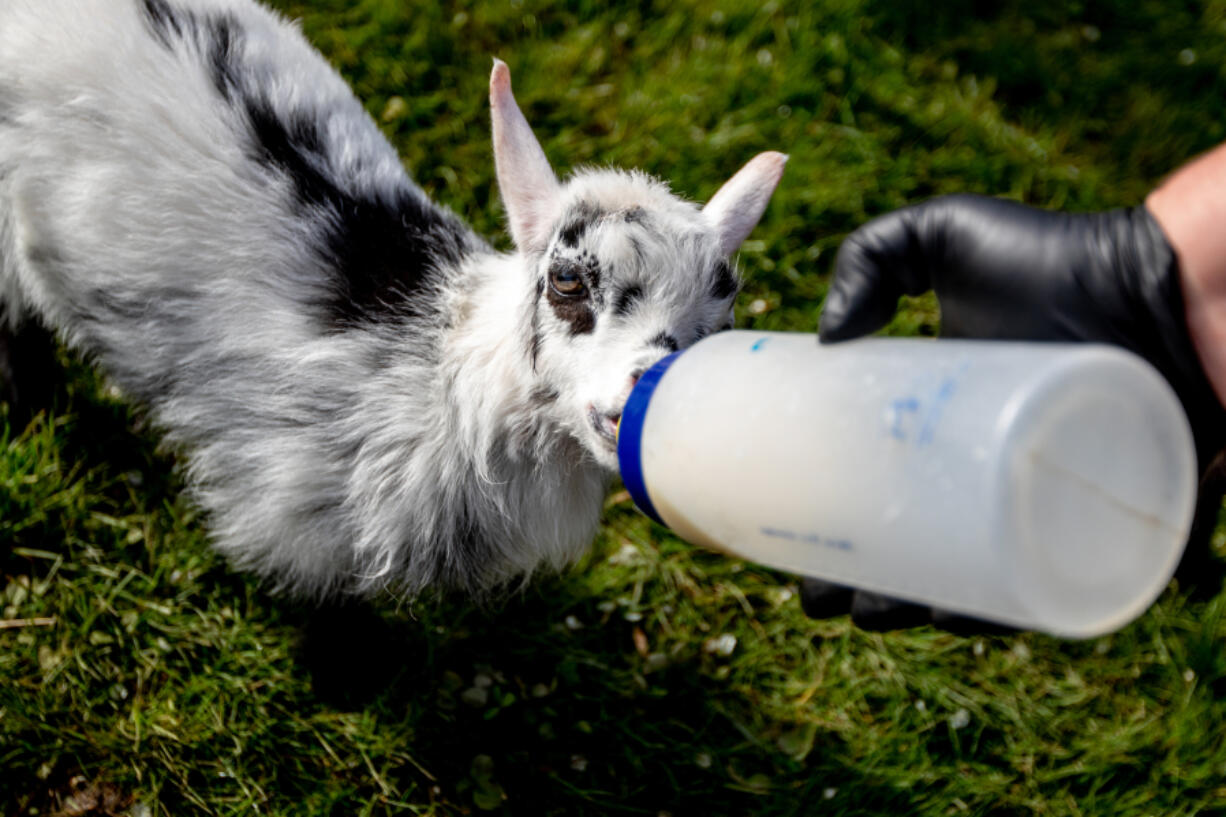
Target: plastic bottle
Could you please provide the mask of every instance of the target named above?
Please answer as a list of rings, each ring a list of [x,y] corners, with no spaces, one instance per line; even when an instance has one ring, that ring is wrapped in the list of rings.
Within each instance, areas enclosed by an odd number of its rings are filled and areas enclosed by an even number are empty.
[[[878,338],[821,347],[813,335],[729,330],[659,362],[638,381],[623,412],[618,445],[623,480],[639,507],[686,539],[748,560],[1005,624],[1068,637],[1087,637],[1119,629],[1146,609],[1169,581],[1190,530],[1198,484],[1193,440],[1186,417],[1170,386],[1146,361],[1108,346]]]

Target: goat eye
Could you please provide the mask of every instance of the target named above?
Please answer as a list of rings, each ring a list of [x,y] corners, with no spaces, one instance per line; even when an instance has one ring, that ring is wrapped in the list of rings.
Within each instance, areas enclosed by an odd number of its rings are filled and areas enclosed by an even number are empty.
[[[560,295],[571,297],[579,296],[585,293],[586,287],[576,268],[570,265],[556,265],[550,269],[550,286]]]

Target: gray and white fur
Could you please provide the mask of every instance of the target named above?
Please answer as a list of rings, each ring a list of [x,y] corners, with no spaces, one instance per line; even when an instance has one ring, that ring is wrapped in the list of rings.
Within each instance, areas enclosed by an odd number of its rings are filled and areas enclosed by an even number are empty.
[[[644,173],[586,169],[559,183],[512,97],[508,68],[496,60],[491,80],[494,157],[516,253],[498,254],[453,214],[428,200],[347,86],[289,22],[248,0],[4,0],[0,5],[0,302],[8,328],[37,321],[99,367],[124,395],[143,405],[183,462],[192,498],[206,511],[213,541],[234,563],[300,595],[455,587],[477,593],[575,558],[593,537],[615,458],[616,419],[636,377],[660,357],[729,325],[738,284],[729,258],[758,220],[784,168],[782,154],[762,153],[730,180],[704,209],[682,200]]]

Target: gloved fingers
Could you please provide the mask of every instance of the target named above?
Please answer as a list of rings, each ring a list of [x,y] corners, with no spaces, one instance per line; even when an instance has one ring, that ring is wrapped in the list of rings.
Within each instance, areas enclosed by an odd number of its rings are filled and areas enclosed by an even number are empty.
[[[850,613],[854,589],[815,578],[803,578],[800,586],[802,611],[810,618],[819,619],[832,618]]]
[[[811,618],[821,619],[850,614],[854,624],[861,629],[869,631],[883,631],[915,627],[929,623],[931,616],[930,608],[815,578],[803,578],[801,584],[801,602],[803,611]]]
[[[831,618],[849,614],[857,627],[869,631],[882,631],[906,629],[929,624],[956,635],[1000,635],[1016,632],[1013,628],[865,591],[858,591],[846,586],[814,578],[803,578],[800,585],[802,609],[808,617],[818,619]]]
[[[924,204],[885,214],[861,226],[844,240],[837,255],[834,277],[824,303],[819,323],[819,336],[822,343],[846,340],[872,333],[889,322],[896,310],[900,296],[920,294],[931,287],[922,247],[923,239],[917,235],[914,226],[916,213]]]
[[[943,610],[933,608],[931,612],[932,623],[934,627],[952,634],[966,637],[971,636],[988,635],[992,636],[1016,633],[1016,629],[1005,625],[974,618]]]
[[[912,628],[931,623],[933,611],[929,607],[866,591],[857,591],[854,595],[851,607],[851,617],[854,624],[862,630],[879,632]]]

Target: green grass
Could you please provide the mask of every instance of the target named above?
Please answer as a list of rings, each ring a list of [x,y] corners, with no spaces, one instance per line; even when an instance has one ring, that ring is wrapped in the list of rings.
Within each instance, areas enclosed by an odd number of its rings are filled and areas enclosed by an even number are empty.
[[[598,543],[583,564],[484,611],[456,599],[382,602],[379,619],[347,633],[392,668],[389,680],[355,667],[351,687],[380,689],[370,701],[313,683],[300,636],[303,611],[272,597],[210,553],[193,510],[179,498],[171,460],[82,366],[70,363],[67,409],[3,440],[0,458],[0,619],[27,623],[0,631],[0,814],[207,814],[822,815],[880,814],[1201,815],[1226,813],[1226,595],[1196,602],[1172,588],[1141,620],[1110,637],[1072,644],[1034,635],[965,639],[926,629],[881,636],[802,616],[789,578],[688,547],[613,497]],[[1226,136],[1226,0],[1186,3],[825,0],[803,6],[675,0],[622,8],[525,0],[443,9],[382,0],[282,2],[365,100],[425,188],[505,246],[489,150],[485,84],[493,54],[510,62],[520,102],[560,172],[588,162],[644,167],[700,201],[756,151],[782,148],[793,157],[766,219],[739,256],[748,281],[739,309],[743,325],[812,331],[840,238],[870,216],[929,195],[962,189],[1010,196],[1038,205],[1085,210],[1136,203],[1165,171]],[[912,301],[889,331],[932,334],[938,317],[931,299]]]

